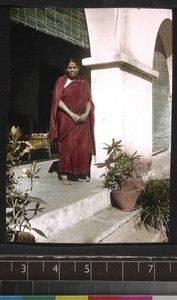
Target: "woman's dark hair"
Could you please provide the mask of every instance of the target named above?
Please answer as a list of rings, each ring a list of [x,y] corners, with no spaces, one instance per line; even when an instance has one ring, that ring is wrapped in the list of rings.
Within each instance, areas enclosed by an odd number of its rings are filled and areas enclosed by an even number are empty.
[[[69,63],[74,62],[76,65],[77,63],[77,65],[80,69],[81,65],[81,64],[79,60],[74,58],[69,58],[65,61],[64,66],[65,70],[66,69]]]

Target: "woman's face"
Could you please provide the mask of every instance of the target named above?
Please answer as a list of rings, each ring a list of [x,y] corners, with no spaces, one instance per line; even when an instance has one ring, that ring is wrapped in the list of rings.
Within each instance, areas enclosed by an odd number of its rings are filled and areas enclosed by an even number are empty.
[[[66,75],[71,79],[75,79],[77,76],[80,69],[76,63],[74,62],[70,62],[67,66],[65,70]]]

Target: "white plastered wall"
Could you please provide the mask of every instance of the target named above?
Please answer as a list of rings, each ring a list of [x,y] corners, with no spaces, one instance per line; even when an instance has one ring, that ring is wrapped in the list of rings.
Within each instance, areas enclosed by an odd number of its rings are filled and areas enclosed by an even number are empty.
[[[153,59],[155,43],[158,31],[162,22],[166,19],[171,19],[171,10],[163,9],[130,9],[124,8],[116,9],[85,9],[87,23],[89,35],[91,52],[91,57],[83,60],[83,64],[91,67],[91,84],[93,99],[95,106],[95,133],[97,154],[96,161],[99,162],[104,161],[106,153],[103,149],[104,143],[111,143],[112,138],[121,139],[126,149],[130,152],[136,151],[142,156],[142,160],[150,163],[152,152],[152,80],[153,76],[158,76],[158,72],[153,69]],[[92,177],[99,177],[102,172],[102,170],[96,168],[93,163],[92,170]]]

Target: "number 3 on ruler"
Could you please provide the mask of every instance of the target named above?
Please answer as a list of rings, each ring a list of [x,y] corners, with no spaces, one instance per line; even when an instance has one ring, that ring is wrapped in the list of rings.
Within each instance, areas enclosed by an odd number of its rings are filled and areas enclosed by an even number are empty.
[[[22,269],[21,273],[26,273],[27,270],[27,266],[24,264],[22,264]]]

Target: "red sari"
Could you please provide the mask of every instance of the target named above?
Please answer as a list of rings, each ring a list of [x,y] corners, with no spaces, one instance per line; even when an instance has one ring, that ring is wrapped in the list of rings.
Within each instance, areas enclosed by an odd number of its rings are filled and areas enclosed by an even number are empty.
[[[65,75],[58,79],[55,85],[52,104],[50,120],[49,137],[52,143],[56,138],[58,142],[59,164],[59,171],[60,173],[76,175],[85,175],[90,173],[91,156],[95,154],[94,129],[94,107],[93,103],[91,99],[91,92],[88,83],[84,78],[80,77],[71,81],[65,88],[64,86],[67,80],[67,76]],[[86,106],[89,100],[91,103],[91,110],[88,117],[85,122],[81,124],[77,124],[73,121],[71,117],[69,116],[58,107],[58,105],[60,98],[72,112],[79,115],[83,114],[86,110]]]

